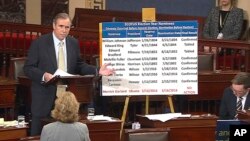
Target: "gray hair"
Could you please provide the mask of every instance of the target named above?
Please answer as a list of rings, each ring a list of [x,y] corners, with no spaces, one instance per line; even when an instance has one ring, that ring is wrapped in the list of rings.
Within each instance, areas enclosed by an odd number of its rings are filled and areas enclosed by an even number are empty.
[[[69,19],[71,22],[71,20],[70,16],[66,13],[59,13],[54,17],[53,22],[55,25],[58,19]]]

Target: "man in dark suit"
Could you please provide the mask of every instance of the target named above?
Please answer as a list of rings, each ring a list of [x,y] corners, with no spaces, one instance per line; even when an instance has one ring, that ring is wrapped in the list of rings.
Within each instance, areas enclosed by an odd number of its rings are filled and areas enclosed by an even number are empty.
[[[74,38],[68,36],[70,30],[71,24],[71,20],[67,13],[60,13],[56,15],[53,21],[53,32],[42,36],[36,40],[33,41],[29,50],[27,59],[24,66],[24,71],[27,76],[32,80],[32,85],[31,89],[32,95],[32,101],[31,110],[32,114],[31,135],[39,135],[41,132],[41,119],[49,117],[50,113],[53,108],[54,101],[56,97],[56,93],[57,89],[56,85],[51,85],[45,86],[41,83],[47,82],[52,79],[54,74],[58,68],[58,57],[59,49],[58,44],[63,42],[64,46],[64,51],[63,53],[65,57],[63,60],[65,60],[64,70],[71,74],[78,74],[82,75],[91,74],[95,74],[98,72],[96,67],[89,65],[82,61],[80,56],[79,45],[78,41]],[[99,70],[99,75],[110,75],[114,73],[114,69],[108,69],[105,63]]]
[[[219,118],[222,119],[226,120],[231,119],[236,119],[237,117],[237,112],[235,111],[240,110],[249,109],[250,107],[250,96],[249,92],[250,88],[250,74],[245,72],[239,72],[232,80],[232,85],[224,90],[223,99],[222,97],[220,108]],[[236,108],[238,104],[237,103],[241,104],[239,109]]]

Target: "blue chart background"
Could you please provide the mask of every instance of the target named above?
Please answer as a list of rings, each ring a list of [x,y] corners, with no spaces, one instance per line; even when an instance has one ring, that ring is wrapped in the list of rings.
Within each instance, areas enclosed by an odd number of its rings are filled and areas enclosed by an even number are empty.
[[[149,37],[149,36],[146,35],[151,35],[150,37],[179,37],[183,36],[187,37],[196,36],[198,35],[198,25],[197,21],[159,21],[161,22],[157,22],[147,23],[145,26],[143,22],[103,22],[102,25],[102,38],[132,38]],[[129,33],[138,33],[137,36],[130,36]],[[144,33],[147,31],[152,31],[149,33]],[[191,28],[184,28],[182,27],[193,27]],[[163,34],[157,34],[161,32]],[[171,34],[166,34],[168,33],[173,33]],[[152,27],[149,29],[147,28]],[[183,33],[186,32],[186,34]]]

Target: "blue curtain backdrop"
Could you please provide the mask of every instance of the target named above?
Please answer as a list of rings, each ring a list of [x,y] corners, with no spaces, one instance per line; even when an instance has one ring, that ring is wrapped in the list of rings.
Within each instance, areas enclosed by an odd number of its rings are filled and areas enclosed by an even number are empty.
[[[111,10],[128,11],[141,12],[142,8],[146,8],[147,7],[152,8],[156,8],[156,12],[159,13],[167,14],[184,15],[200,16],[205,17],[207,16],[209,11],[215,6],[215,0],[106,0],[106,8],[107,10]]]

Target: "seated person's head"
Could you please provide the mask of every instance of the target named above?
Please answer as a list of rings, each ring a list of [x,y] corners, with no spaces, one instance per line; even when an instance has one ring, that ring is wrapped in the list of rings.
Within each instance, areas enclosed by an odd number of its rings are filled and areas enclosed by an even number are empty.
[[[232,82],[232,84],[231,88],[233,92],[237,97],[241,97],[245,95],[250,89],[250,74],[245,72],[241,72],[239,73],[233,78],[231,82]]]
[[[57,98],[55,102],[55,106],[51,113],[52,117],[58,121],[60,121],[66,123],[70,123],[78,121],[79,117],[78,113],[79,109],[79,105],[78,101],[77,101],[75,96],[72,92],[66,91],[65,91]]]

